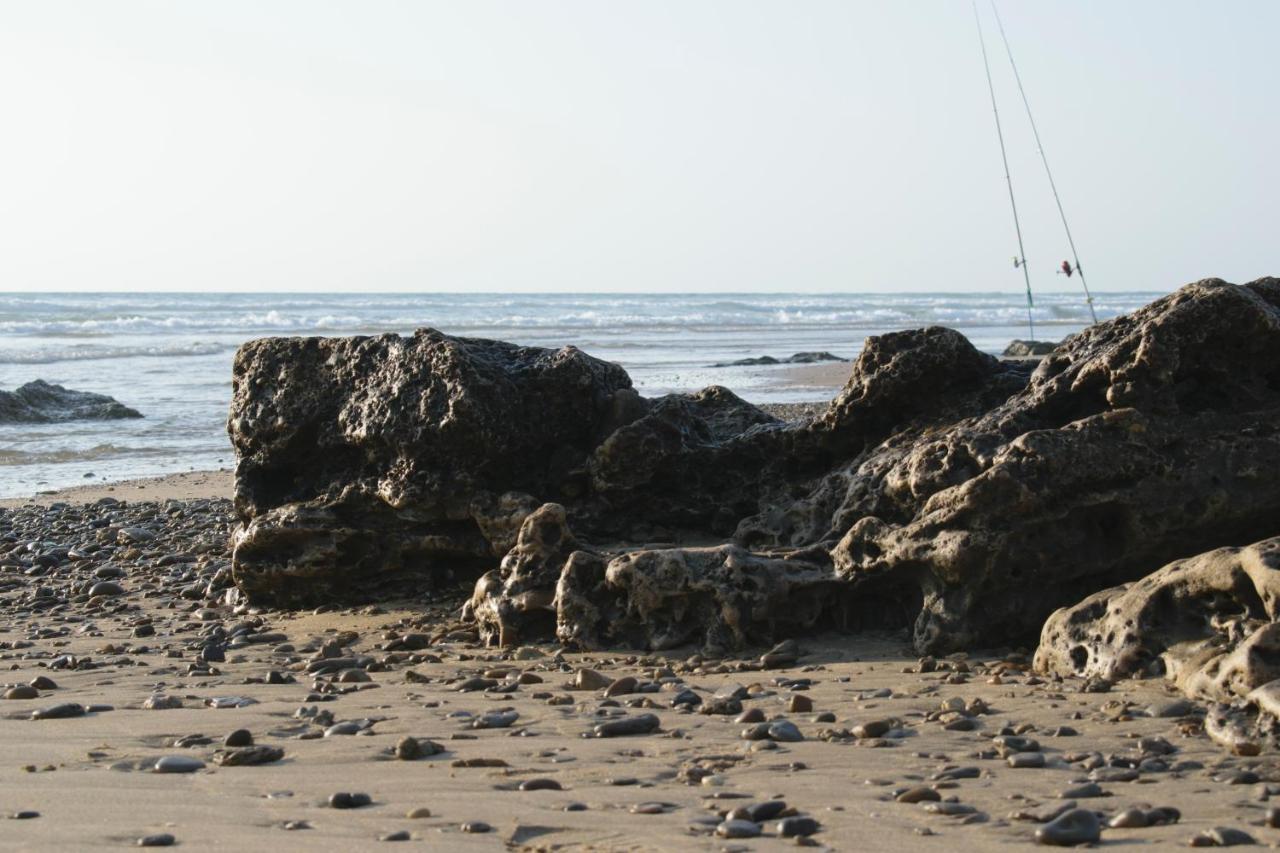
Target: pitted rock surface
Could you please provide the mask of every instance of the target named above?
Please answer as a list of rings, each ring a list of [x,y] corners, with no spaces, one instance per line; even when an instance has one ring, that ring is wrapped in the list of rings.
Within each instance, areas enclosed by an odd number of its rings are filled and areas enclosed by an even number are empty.
[[[807,422],[780,422],[721,387],[645,401],[620,369],[570,348],[550,351],[424,332],[408,337],[254,341],[238,353],[230,431],[238,453],[236,580],[252,599],[296,605],[409,593],[449,570],[484,573],[468,611],[492,642],[518,643],[551,634],[578,645],[707,643],[733,645],[818,626],[914,625],[915,645],[927,653],[1029,638],[1050,612],[1097,590],[1140,577],[1172,559],[1276,534],[1280,512],[1280,412],[1280,282],[1267,278],[1242,287],[1210,279],[1071,337],[1037,366],[999,362],[950,329],[930,328],[868,338],[847,385],[823,414]],[[524,531],[531,512],[559,537]]]

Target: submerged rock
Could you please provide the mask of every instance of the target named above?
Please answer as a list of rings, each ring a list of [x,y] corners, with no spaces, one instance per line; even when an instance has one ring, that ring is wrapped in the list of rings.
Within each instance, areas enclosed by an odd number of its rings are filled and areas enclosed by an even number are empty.
[[[798,352],[786,358],[780,358],[769,356],[750,357],[729,362],[715,364],[711,367],[752,366],[791,364],[812,364],[824,362],[845,362],[849,360],[825,351]]]
[[[143,418],[141,413],[120,403],[110,396],[74,390],[40,380],[33,380],[12,391],[0,391],[0,423],[49,423],[76,420],[109,420]]]
[[[623,369],[569,348],[553,351],[420,331],[411,338],[271,339],[249,343],[237,354],[230,432],[237,454],[235,580],[252,600],[296,606],[410,594],[455,571],[481,576],[466,613],[490,642],[510,644],[551,636],[579,645],[734,646],[821,626],[914,625],[915,645],[929,653],[1027,638],[1051,611],[1096,590],[1142,576],[1172,559],[1278,533],[1280,418],[1280,282],[1269,279],[1242,286],[1207,280],[1068,339],[1037,365],[1003,362],[978,351],[958,332],[936,327],[869,338],[844,389],[818,418],[784,423],[719,387],[646,401],[634,392]]]
[[[1009,358],[1039,358],[1050,354],[1059,346],[1059,342],[1014,339],[1002,352],[1002,357]]]

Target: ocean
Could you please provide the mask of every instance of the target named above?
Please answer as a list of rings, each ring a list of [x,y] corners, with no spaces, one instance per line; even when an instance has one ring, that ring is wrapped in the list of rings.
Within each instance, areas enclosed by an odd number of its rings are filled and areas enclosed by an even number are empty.
[[[1011,339],[1027,337],[1024,298],[1018,293],[920,294],[337,294],[14,294],[0,294],[0,391],[37,379],[110,396],[144,413],[144,419],[35,425],[0,424],[0,497],[15,497],[68,486],[230,466],[235,462],[225,431],[233,352],[241,342],[264,336],[405,333],[427,325],[455,335],[496,338],[551,348],[570,344],[627,368],[640,392],[649,396],[721,384],[754,402],[799,402],[829,399],[839,386],[829,379],[800,378],[791,366],[712,367],[719,363],[766,355],[782,358],[804,351],[829,351],[846,359],[856,356],[866,335],[936,324],[958,328],[982,350],[998,354]],[[1088,309],[1079,292],[1038,294],[1034,314],[1038,339],[1059,339],[1088,325]],[[1161,293],[1099,293],[1094,301],[1100,320],[1130,312]]]

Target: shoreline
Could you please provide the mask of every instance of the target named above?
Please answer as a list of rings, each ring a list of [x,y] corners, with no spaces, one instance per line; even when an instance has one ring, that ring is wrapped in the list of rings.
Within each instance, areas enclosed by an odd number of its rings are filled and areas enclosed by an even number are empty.
[[[81,485],[51,490],[24,497],[0,498],[0,508],[14,509],[29,505],[46,506],[56,503],[88,504],[107,497],[125,501],[157,501],[231,498],[234,486],[234,470],[226,468],[211,470],[182,472],[158,476]]]

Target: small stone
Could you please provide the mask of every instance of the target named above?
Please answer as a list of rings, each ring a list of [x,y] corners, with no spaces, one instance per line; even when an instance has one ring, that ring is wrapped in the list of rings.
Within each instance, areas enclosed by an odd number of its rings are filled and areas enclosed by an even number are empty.
[[[167,833],[161,833],[144,836],[138,839],[136,845],[142,847],[165,847],[174,845],[177,842],[174,835]]]
[[[98,596],[118,596],[124,594],[125,590],[121,585],[112,581],[101,581],[92,585],[88,591],[88,595],[92,598]]]
[[[1257,843],[1253,837],[1244,831],[1229,827],[1214,827],[1214,828],[1200,832],[1190,840],[1190,846],[1232,846],[1253,845]]]
[[[331,808],[338,809],[350,809],[363,807],[372,804],[372,798],[366,793],[337,792],[331,795],[328,799],[328,804]]]
[[[598,724],[594,728],[594,735],[601,738],[608,737],[647,734],[656,730],[660,725],[660,719],[654,714],[642,714],[634,716],[622,718]]]
[[[929,801],[941,801],[941,795],[938,791],[932,788],[924,786],[917,786],[906,790],[897,795],[895,800],[900,803],[912,804]]]
[[[19,685],[8,689],[2,697],[7,700],[22,700],[39,698],[39,691],[33,687],[26,685]]]
[[[632,676],[625,676],[615,680],[604,689],[604,697],[610,697],[629,694],[637,692],[638,682],[636,678]]]
[[[610,686],[613,681],[607,677],[594,669],[584,668],[577,671],[574,678],[574,687],[583,690],[601,690]]]
[[[771,740],[778,742],[799,742],[804,740],[804,736],[795,725],[795,724],[785,720],[780,720],[770,725],[767,730],[768,736]]]
[[[419,807],[412,809],[406,813],[406,818],[411,819],[421,819],[430,818],[432,814],[431,810],[426,807]]]
[[[493,828],[488,824],[481,821],[474,821],[461,824],[461,831],[465,833],[470,833],[481,834],[490,832]]]
[[[223,741],[223,745],[227,747],[241,747],[252,746],[254,742],[252,734],[248,729],[237,729],[226,736]]]
[[[817,820],[809,817],[790,817],[778,821],[775,829],[777,836],[785,838],[807,837],[820,831],[821,826]]]
[[[85,707],[77,703],[64,703],[31,712],[31,719],[36,720],[59,719],[83,716],[87,712]]]
[[[1036,830],[1035,836],[1037,843],[1056,846],[1072,846],[1097,843],[1101,837],[1101,826],[1095,813],[1089,809],[1077,808],[1065,813]]]
[[[8,818],[16,820],[25,820],[39,818],[41,814],[37,811],[33,810],[22,810],[10,814]]]
[[[1019,752],[1011,755],[1007,758],[1007,763],[1009,767],[1017,769],[1037,768],[1041,768],[1045,767],[1046,761],[1045,755],[1040,752]]]
[[[255,745],[246,747],[224,749],[216,752],[213,759],[216,764],[227,767],[240,766],[253,766],[280,761],[284,756],[284,749],[267,745]]]
[[[802,694],[797,694],[792,696],[788,704],[788,709],[790,713],[806,713],[812,711],[814,706],[812,698]]]
[[[160,773],[191,773],[206,767],[205,762],[197,758],[181,755],[167,755],[156,760],[153,766],[153,772]]]
[[[748,820],[738,819],[724,821],[717,825],[715,831],[718,836],[726,838],[753,838],[759,836],[762,830],[759,824]]]
[[[411,833],[406,830],[400,830],[380,835],[378,840],[385,842],[392,842],[407,841],[411,840]]]
[[[887,720],[875,720],[853,726],[852,733],[856,738],[863,739],[879,738],[883,736],[895,727],[893,721]]]
[[[522,781],[518,788],[521,791],[527,791],[550,790],[559,791],[563,790],[561,783],[556,780],[548,778],[535,778]]]
[[[1132,807],[1120,812],[1110,818],[1107,825],[1111,828],[1144,828],[1148,825],[1147,814],[1143,809]]]

